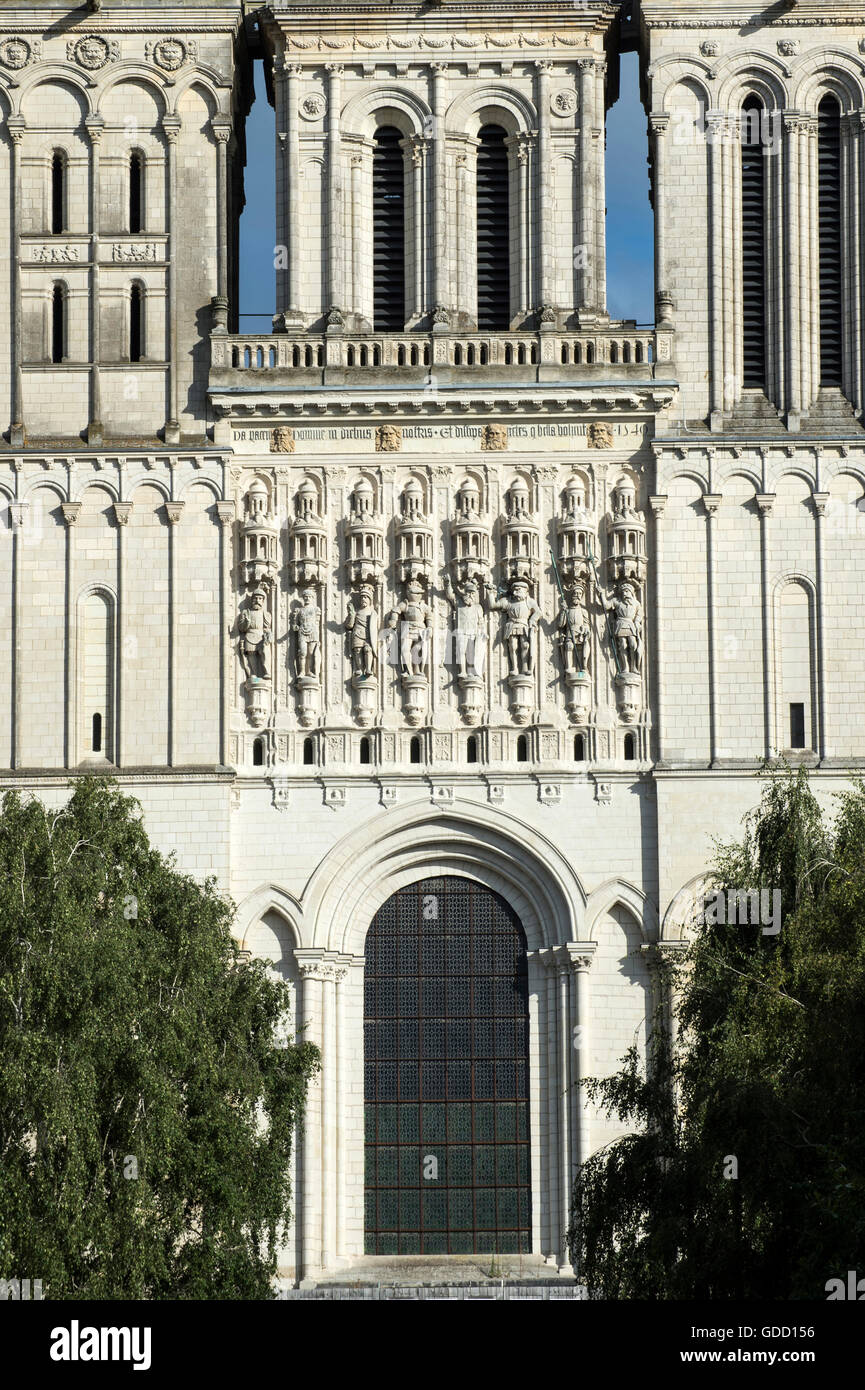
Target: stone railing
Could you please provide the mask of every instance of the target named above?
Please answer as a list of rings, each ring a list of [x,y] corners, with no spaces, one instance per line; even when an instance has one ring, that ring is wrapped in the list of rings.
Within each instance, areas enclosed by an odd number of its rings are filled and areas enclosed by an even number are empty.
[[[433,384],[463,380],[467,373],[477,373],[479,378],[528,379],[535,381],[572,379],[579,375],[645,379],[660,375],[673,358],[673,333],[622,324],[584,332],[400,334],[276,334],[271,336],[214,334],[211,339],[211,386],[240,384],[245,373],[304,378],[335,384],[364,383],[380,372],[390,381]]]

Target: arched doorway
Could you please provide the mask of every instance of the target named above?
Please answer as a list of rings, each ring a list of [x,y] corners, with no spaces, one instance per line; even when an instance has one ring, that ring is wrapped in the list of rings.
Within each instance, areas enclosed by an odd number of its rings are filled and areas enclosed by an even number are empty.
[[[378,911],[366,936],[364,996],[365,1124],[365,1252],[371,1255],[460,1254],[477,1252],[526,1253],[531,1246],[531,1202],[529,1148],[528,979],[525,933],[516,914],[499,894],[465,877],[426,878],[399,890]]]

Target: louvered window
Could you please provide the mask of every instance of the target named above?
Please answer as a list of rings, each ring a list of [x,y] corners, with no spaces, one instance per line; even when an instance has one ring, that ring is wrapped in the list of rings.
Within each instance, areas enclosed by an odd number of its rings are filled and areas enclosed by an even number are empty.
[[[510,238],[508,157],[505,141],[505,132],[500,126],[488,125],[480,129],[477,156],[477,283],[478,327],[483,330],[501,330],[510,327]]]
[[[141,285],[135,284],[131,287],[130,304],[130,362],[140,362],[143,356],[143,297]]]
[[[821,385],[827,387],[842,387],[842,281],[841,258],[841,171],[840,106],[833,97],[826,97],[819,106],[819,205],[820,293],[820,339]]]
[[[129,233],[139,233],[144,230],[143,221],[143,179],[144,165],[143,156],[138,152],[133,152],[130,157],[129,176]]]
[[[741,152],[742,166],[743,324],[744,353],[743,358],[743,387],[765,390],[766,381],[765,254],[765,199],[766,187],[764,150],[761,138],[763,107],[757,98],[748,98],[743,107]]]
[[[374,288],[374,329],[382,332],[403,331],[405,327],[405,224],[403,155],[400,147],[401,133],[393,127],[381,127],[376,131],[373,155],[373,266]]]
[[[56,152],[52,157],[51,178],[52,210],[51,215],[51,226],[52,234],[62,234],[66,229],[66,156],[61,152]]]
[[[52,363],[62,363],[66,355],[66,295],[64,286],[56,283],[53,288],[52,299]]]

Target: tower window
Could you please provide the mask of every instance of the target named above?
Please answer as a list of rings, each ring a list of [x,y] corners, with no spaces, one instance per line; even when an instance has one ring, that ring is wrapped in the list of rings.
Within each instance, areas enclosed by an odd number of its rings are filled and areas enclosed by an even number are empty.
[[[139,233],[144,230],[143,219],[143,190],[144,160],[140,152],[135,151],[130,155],[129,176],[129,233]]]
[[[525,734],[520,734],[517,740],[517,762],[528,762],[528,741]]]
[[[52,299],[52,355],[51,359],[53,363],[62,363],[66,355],[66,298],[64,286],[56,283],[53,288]]]
[[[818,126],[819,196],[820,361],[820,380],[823,387],[841,387],[843,378],[842,322],[843,306],[842,266],[841,145],[841,112],[837,100],[830,96],[820,102]]]
[[[362,765],[366,765],[370,764],[371,760],[370,741],[368,737],[363,737],[360,741],[359,760]]]
[[[305,738],[303,744],[303,765],[314,765],[314,744],[312,738]]]
[[[627,733],[624,739],[624,760],[631,761],[635,759],[635,741],[633,733]]]
[[[410,742],[410,762],[413,764],[421,764],[421,742],[419,737],[413,737]]]
[[[99,713],[94,713],[92,717],[92,723],[91,744],[93,753],[102,753],[102,715]]]
[[[253,766],[263,766],[264,762],[264,748],[262,738],[256,738],[253,744]]]
[[[140,285],[134,284],[131,289],[130,302],[130,320],[129,324],[130,338],[130,362],[140,362],[143,356],[143,292]]]
[[[66,189],[67,175],[66,155],[61,152],[55,152],[52,159],[51,174],[51,191],[52,197],[51,220],[51,228],[52,234],[60,234],[66,230]]]
[[[743,104],[741,152],[742,170],[743,340],[743,384],[745,388],[766,390],[765,246],[765,165],[762,132],[764,109],[758,98],[751,96]]]
[[[574,738],[574,757],[575,761],[581,762],[585,760],[585,740],[583,734],[577,734]]]
[[[802,749],[806,748],[805,731],[805,708],[804,703],[790,703],[790,749]]]
[[[501,330],[510,327],[510,237],[508,157],[504,129],[495,125],[487,125],[480,130],[477,154],[477,307],[478,327],[482,330]]]
[[[467,762],[470,764],[476,764],[478,760],[477,737],[471,734],[467,741]]]
[[[385,126],[375,132],[373,154],[373,313],[375,331],[403,331],[405,327],[405,226],[403,153],[400,146],[401,134],[396,128]]]

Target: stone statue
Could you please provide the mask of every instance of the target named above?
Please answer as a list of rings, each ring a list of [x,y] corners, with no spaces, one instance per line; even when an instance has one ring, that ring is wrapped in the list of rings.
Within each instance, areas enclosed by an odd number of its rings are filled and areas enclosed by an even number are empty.
[[[455,590],[449,574],[445,582],[445,592],[454,613],[455,629],[455,657],[459,667],[459,677],[463,680],[473,679],[482,680],[484,676],[487,638],[486,614],[481,599],[481,591],[477,579],[470,577],[458,583]]]
[[[350,640],[350,649],[353,679],[368,680],[372,679],[377,658],[378,626],[378,616],[373,606],[374,591],[371,585],[361,585],[356,596],[350,598],[345,624]]]
[[[297,670],[299,676],[319,679],[321,652],[321,611],[316,602],[315,589],[307,588],[301,592],[301,605],[292,614],[292,628],[297,638]]]
[[[239,653],[242,666],[247,678],[255,680],[270,680],[268,648],[271,642],[271,620],[266,610],[267,592],[262,588],[257,588],[250,595],[248,608],[240,613],[237,626],[240,634]]]
[[[509,596],[489,601],[490,609],[503,612],[505,616],[503,636],[507,647],[510,677],[532,675],[534,671],[533,635],[541,615],[541,610],[530,594],[529,586],[524,580],[511,580]],[[488,586],[488,593],[492,592],[492,586]]]
[[[587,671],[591,639],[590,629],[587,624],[583,605],[584,591],[583,585],[575,580],[566,586],[566,601],[561,604],[557,625],[556,641],[560,644],[565,674],[570,677]]]
[[[616,585],[614,596],[610,599],[601,593],[600,600],[605,612],[613,614],[613,637],[622,673],[637,674],[641,671],[642,657],[642,619],[641,606],[636,585],[631,580],[622,580]]]
[[[399,626],[399,646],[400,668],[403,676],[420,677],[425,676],[428,658],[429,634],[432,623],[432,609],[426,601],[424,586],[417,578],[409,578],[404,587],[405,598],[389,616],[387,625],[394,630]]]

